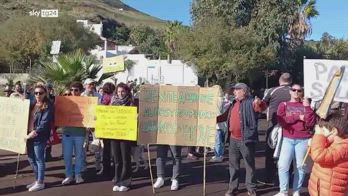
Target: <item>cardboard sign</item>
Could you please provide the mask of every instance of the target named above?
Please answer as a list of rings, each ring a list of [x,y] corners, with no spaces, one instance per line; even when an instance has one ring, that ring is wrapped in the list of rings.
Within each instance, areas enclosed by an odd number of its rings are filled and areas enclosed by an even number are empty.
[[[220,87],[212,88],[165,86],[146,85],[141,87],[140,93],[140,97],[138,141],[139,144],[163,144],[189,146],[204,146],[211,147],[215,145],[216,123],[216,118],[218,110],[218,102],[221,90]]]
[[[96,108],[96,126],[95,133],[97,138],[117,139],[126,140],[136,141],[137,137],[137,108],[129,106],[108,106],[98,105]]]
[[[348,69],[348,61],[332,60],[304,59],[304,81],[305,97],[311,98],[315,101],[321,100],[323,97],[331,79],[337,71],[339,71],[341,66],[345,66],[346,70]],[[345,71],[344,75],[335,95],[334,101],[343,102],[348,103],[348,71]]]
[[[95,108],[97,104],[97,97],[73,96],[58,96],[55,100],[55,109],[54,122],[55,126],[81,127],[95,128]]]
[[[104,74],[105,73],[112,73],[117,72],[124,71],[125,67],[124,61],[124,57],[122,56],[117,56],[115,57],[105,58],[104,57],[102,65]]]
[[[29,111],[29,107],[30,103],[29,100],[16,99],[4,97],[0,97],[0,149],[15,152],[21,154],[25,154],[26,150],[26,142],[24,138],[27,136],[28,129]]]

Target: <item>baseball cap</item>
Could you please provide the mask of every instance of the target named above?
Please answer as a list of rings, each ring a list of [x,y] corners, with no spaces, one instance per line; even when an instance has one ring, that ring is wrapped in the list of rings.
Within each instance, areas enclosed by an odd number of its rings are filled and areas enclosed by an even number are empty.
[[[236,89],[241,89],[248,90],[248,86],[244,83],[236,83],[233,88]]]

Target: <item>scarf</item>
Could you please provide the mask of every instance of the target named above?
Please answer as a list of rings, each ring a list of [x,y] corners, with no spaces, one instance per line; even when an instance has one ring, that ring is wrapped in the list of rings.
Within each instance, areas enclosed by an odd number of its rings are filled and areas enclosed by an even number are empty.
[[[112,97],[111,104],[114,105],[128,106],[132,104],[132,101],[131,96],[128,95],[123,98],[122,99],[115,95],[115,96]]]
[[[109,105],[111,103],[112,95],[111,95],[104,93],[101,99],[101,104],[105,105]]]

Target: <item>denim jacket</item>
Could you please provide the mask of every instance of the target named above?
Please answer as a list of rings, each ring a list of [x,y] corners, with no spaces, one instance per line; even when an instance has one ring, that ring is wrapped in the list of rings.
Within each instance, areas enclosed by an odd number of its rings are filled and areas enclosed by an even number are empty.
[[[54,110],[53,111],[53,106],[52,104],[48,104],[48,108],[42,111],[38,110],[40,111],[35,112],[34,117],[34,130],[37,132],[38,136],[32,139],[34,142],[47,142],[50,136],[53,118]]]

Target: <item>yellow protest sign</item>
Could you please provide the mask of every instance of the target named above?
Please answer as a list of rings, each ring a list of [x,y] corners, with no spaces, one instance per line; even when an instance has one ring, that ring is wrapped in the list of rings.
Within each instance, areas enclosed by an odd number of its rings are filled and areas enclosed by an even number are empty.
[[[6,150],[14,152],[21,154],[25,154],[26,150],[26,142],[24,139],[27,135],[28,124],[29,114],[29,104],[30,106],[29,100],[16,99],[4,97],[0,97],[0,112],[1,110],[0,117],[0,149]]]
[[[104,58],[103,61],[102,65],[103,69],[103,72],[106,73],[111,73],[115,72],[124,71],[125,67],[124,62],[124,57],[122,56],[114,56],[116,57]]]
[[[137,108],[129,106],[108,106],[98,105],[96,108],[96,126],[95,133],[97,138],[117,139],[126,140],[137,141]]]

